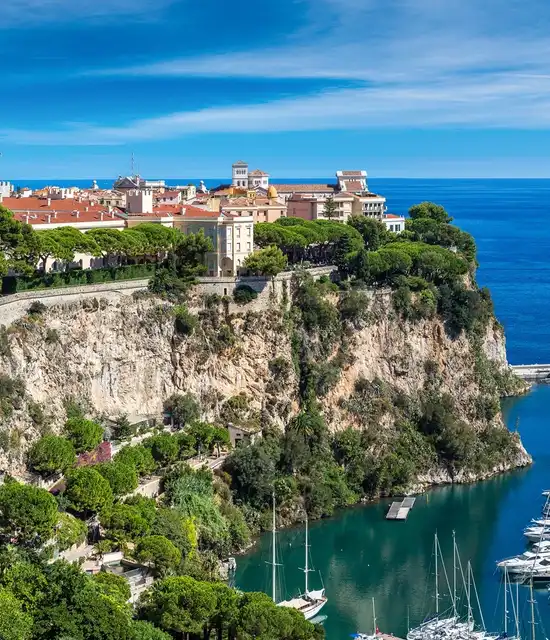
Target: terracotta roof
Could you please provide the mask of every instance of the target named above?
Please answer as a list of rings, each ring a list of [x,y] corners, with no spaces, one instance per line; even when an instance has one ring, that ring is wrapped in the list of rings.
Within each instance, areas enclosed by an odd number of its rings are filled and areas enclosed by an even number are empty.
[[[157,196],[159,199],[166,198],[172,198],[177,197],[180,195],[180,191],[165,191],[164,193],[160,194]]]
[[[77,199],[58,199],[60,200],[51,199],[49,206],[48,200],[44,198],[31,197],[27,198],[17,198],[11,197],[9,198],[4,198],[1,204],[13,212],[48,212],[52,213],[56,211],[60,212],[65,211],[71,212],[77,210],[81,212],[98,212],[106,210],[105,206],[87,201],[80,201]]]
[[[359,192],[363,190],[364,187],[360,181],[347,181],[346,179],[345,183],[346,189],[349,191],[355,191]]]
[[[363,173],[361,170],[358,170],[354,171],[342,171],[341,174],[343,176],[359,176],[363,177]]]
[[[83,224],[95,222],[102,222],[107,223],[118,219],[123,227],[122,217],[118,211],[110,213],[104,210],[100,211],[79,212],[78,217],[71,212],[67,211],[57,212],[29,212],[27,221],[27,214],[22,212],[14,212],[14,218],[18,221],[32,225],[50,224],[54,225],[65,224]],[[103,218],[101,215],[103,211]]]
[[[278,192],[284,192],[288,193],[297,192],[334,192],[336,188],[335,185],[323,184],[278,184],[276,183],[272,185],[277,189]]]
[[[385,216],[383,217],[390,219],[404,219],[404,217],[402,216],[397,215],[393,214],[385,214]]]
[[[258,169],[257,169],[250,172],[249,173],[250,176],[268,176],[269,174]]]

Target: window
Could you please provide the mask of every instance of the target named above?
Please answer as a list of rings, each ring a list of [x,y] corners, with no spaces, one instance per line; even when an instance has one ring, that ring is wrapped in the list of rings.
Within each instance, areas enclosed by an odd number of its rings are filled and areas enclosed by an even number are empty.
[[[241,249],[239,241],[236,245],[236,251],[239,252],[240,252]]]
[[[236,237],[240,239],[241,231],[240,227],[237,227],[236,230]]]
[[[231,241],[228,241],[227,244],[227,250],[230,251],[231,251],[232,247],[232,245]]]
[[[247,242],[247,250],[249,250],[250,252],[251,248],[251,243],[249,242]]]
[[[247,226],[247,236],[250,237],[251,237],[251,226]]]

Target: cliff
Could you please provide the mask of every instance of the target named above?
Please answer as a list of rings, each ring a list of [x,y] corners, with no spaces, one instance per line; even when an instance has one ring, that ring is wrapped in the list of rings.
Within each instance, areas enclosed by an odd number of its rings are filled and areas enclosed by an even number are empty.
[[[8,326],[0,335],[0,407],[4,414],[0,445],[0,467],[13,473],[23,472],[23,453],[42,432],[62,429],[68,399],[87,403],[91,413],[112,417],[127,413],[131,417],[161,414],[163,401],[173,393],[191,392],[199,400],[206,419],[240,422],[254,426],[272,424],[281,428],[299,411],[304,374],[297,355],[297,339],[302,333],[301,347],[308,343],[313,355],[325,351],[325,370],[316,376],[316,396],[331,431],[349,426],[385,428],[390,435],[405,400],[417,407],[430,392],[446,396],[456,417],[478,432],[490,426],[504,431],[497,397],[516,390],[506,362],[504,337],[500,326],[492,318],[480,340],[474,341],[465,334],[449,338],[439,317],[406,322],[394,312],[390,292],[364,295],[369,314],[341,322],[340,333],[335,337],[297,327],[286,300],[273,301],[268,311],[256,312],[252,303],[230,314],[228,306],[211,297],[196,300],[192,311],[200,316],[198,326],[191,336],[177,330],[173,306],[146,294],[120,295],[118,299],[94,299],[40,309]],[[489,471],[456,473],[454,480],[466,480],[530,462],[518,439],[513,454],[497,461]],[[450,480],[448,469],[435,468],[419,479],[423,482]],[[331,292],[327,295],[336,308],[338,294]]]

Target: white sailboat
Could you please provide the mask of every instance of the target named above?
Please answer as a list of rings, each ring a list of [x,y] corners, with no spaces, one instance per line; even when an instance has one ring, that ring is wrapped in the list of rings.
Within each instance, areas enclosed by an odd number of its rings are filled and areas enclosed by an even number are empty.
[[[379,640],[380,635],[381,635],[377,625],[375,605],[375,600],[373,596],[372,600],[373,620],[373,631],[372,635],[361,633],[350,634],[354,640]]]
[[[303,594],[293,599],[277,602],[276,583],[276,570],[278,565],[276,561],[276,529],[275,496],[273,495],[272,547],[272,588],[272,600],[279,606],[291,608],[295,609],[304,615],[307,621],[317,616],[326,603],[327,599],[324,588],[314,591],[309,591],[309,581],[308,574],[313,570],[309,568],[309,544],[308,521],[306,516],[305,562],[305,566],[303,570],[305,575],[305,590]]]

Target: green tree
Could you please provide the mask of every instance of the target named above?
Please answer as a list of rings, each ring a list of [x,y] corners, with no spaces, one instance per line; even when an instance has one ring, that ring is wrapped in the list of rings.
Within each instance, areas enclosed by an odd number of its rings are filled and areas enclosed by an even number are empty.
[[[128,602],[131,596],[131,591],[129,583],[123,576],[114,574],[106,571],[102,571],[93,576],[94,581],[105,595],[113,598],[117,600],[123,605]]]
[[[184,394],[174,394],[167,399],[164,403],[164,411],[169,414],[175,426],[180,429],[200,417],[200,408],[194,396],[190,393]]]
[[[212,435],[210,442],[211,446],[215,447],[218,456],[222,455],[220,449],[223,448],[228,449],[231,445],[230,437],[229,432],[227,428],[223,427],[216,426],[213,430]]]
[[[53,537],[58,520],[57,505],[54,497],[47,491],[30,485],[26,485],[15,482],[9,482],[0,486],[0,530],[6,541],[15,538],[19,544],[27,546],[38,547]]]
[[[68,437],[74,445],[76,452],[80,453],[92,450],[101,443],[103,436],[103,428],[98,424],[92,421],[77,417],[67,419],[65,426]]]
[[[52,435],[46,435],[36,442],[31,448],[29,452],[29,463],[32,469],[44,475],[50,475],[59,472],[64,472],[75,463],[75,450],[72,442],[63,437]]]
[[[23,612],[21,605],[14,595],[5,589],[0,589],[0,637],[4,640],[25,640],[30,639],[32,634],[33,620],[31,616]]]
[[[449,216],[445,209],[440,205],[426,201],[412,206],[409,210],[409,216],[414,220],[421,218],[429,218],[441,223],[448,223],[452,222],[453,218]]]
[[[325,201],[323,212],[323,217],[329,220],[333,218],[338,216],[338,209],[333,197],[329,196]]]
[[[56,541],[59,551],[63,551],[68,549],[74,545],[82,542],[86,539],[87,527],[83,521],[67,513],[62,512],[58,514],[58,521],[56,531]]]
[[[362,215],[357,215],[349,217],[348,224],[358,231],[361,235],[366,249],[370,251],[375,251],[388,242],[391,237],[384,224],[373,218]]]
[[[0,579],[0,584],[16,597],[22,607],[24,612],[34,616],[42,603],[43,593],[47,585],[47,581],[42,568],[39,563],[25,560],[18,558],[14,558],[14,561],[6,568],[2,572]]]
[[[274,246],[270,246],[256,251],[245,258],[244,265],[252,275],[275,276],[286,268],[288,260],[279,248]]]
[[[115,455],[114,462],[126,465],[133,466],[136,470],[139,476],[146,476],[152,474],[156,468],[156,464],[152,454],[151,449],[142,445],[136,445],[134,446],[125,446]]]
[[[114,496],[118,497],[126,495],[130,493],[138,487],[138,477],[136,469],[134,466],[117,461],[118,462],[108,462],[97,465],[94,468],[108,481]]]
[[[149,448],[155,461],[162,466],[169,464],[176,461],[179,453],[179,446],[176,438],[168,434],[160,434],[146,439],[143,443],[145,447]]]
[[[173,634],[184,634],[201,635],[207,628],[209,622],[215,614],[216,608],[216,596],[212,587],[209,583],[197,581],[189,577],[169,577],[154,584],[152,588],[144,593],[140,599],[138,611],[140,617],[150,621],[162,629]]]
[[[172,640],[172,636],[157,628],[149,622],[143,621],[134,621],[131,628],[132,636],[131,635],[132,640]]]
[[[180,564],[182,557],[180,550],[169,540],[163,536],[157,535],[153,535],[139,540],[135,552],[135,556],[137,560],[151,565],[157,574],[163,576],[173,571]]]
[[[67,486],[65,494],[74,509],[78,512],[83,513],[96,512],[100,511],[111,504],[113,500],[113,494],[108,481],[96,470],[90,467],[84,467],[71,470],[67,475]]]
[[[197,533],[196,528],[192,520],[183,516],[177,509],[163,507],[157,511],[155,520],[152,526],[151,533],[156,536],[163,536],[172,542],[180,551],[184,558],[197,548]]]
[[[125,504],[116,504],[103,510],[100,517],[100,521],[103,527],[106,531],[106,536],[120,544],[138,539],[149,534],[150,528],[150,524],[144,516],[136,506]]]

